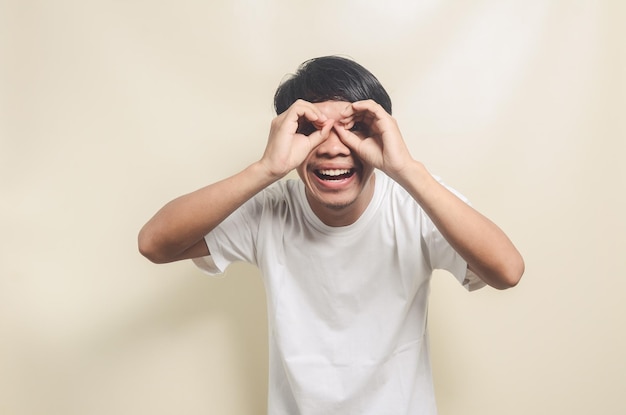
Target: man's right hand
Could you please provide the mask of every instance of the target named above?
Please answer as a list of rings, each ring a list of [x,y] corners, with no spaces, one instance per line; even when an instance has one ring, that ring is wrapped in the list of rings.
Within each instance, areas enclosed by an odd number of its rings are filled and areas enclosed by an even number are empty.
[[[266,148],[260,162],[265,168],[270,176],[281,178],[301,164],[315,147],[327,139],[334,122],[321,113],[317,107],[311,103],[303,100],[297,100],[285,111],[273,119]]]
[[[263,157],[242,171],[230,177],[202,188],[173,200],[160,209],[143,227],[139,235],[139,251],[153,262],[162,263],[203,256],[210,254],[203,237],[213,229],[240,206],[260,191],[300,165],[314,148],[327,139],[334,122],[328,119],[310,102],[299,100],[272,121],[267,145]]]

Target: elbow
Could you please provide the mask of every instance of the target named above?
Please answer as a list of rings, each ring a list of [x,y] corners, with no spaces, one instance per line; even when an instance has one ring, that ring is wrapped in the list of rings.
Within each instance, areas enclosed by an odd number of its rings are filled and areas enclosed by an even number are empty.
[[[138,239],[138,249],[141,255],[148,259],[150,261],[156,264],[161,264],[169,262],[165,256],[159,248],[159,244],[156,242],[156,238],[148,231],[144,228],[139,232]]]
[[[525,263],[522,256],[518,254],[516,260],[513,265],[510,266],[510,272],[509,279],[510,287],[516,286],[520,281],[525,271]]]
[[[525,269],[525,265],[522,256],[517,254],[512,256],[500,257],[488,264],[468,264],[469,269],[477,275],[483,282],[492,287],[499,290],[505,290],[517,286],[520,281]]]
[[[518,285],[520,281],[525,270],[525,264],[522,257],[518,256],[515,260],[513,260],[504,267],[503,271],[499,274],[498,283],[495,288],[503,290],[505,289],[512,288]]]
[[[518,286],[525,269],[524,261],[520,255],[516,255],[515,257],[493,263],[491,266],[478,267],[472,266],[469,267],[475,274],[487,284],[492,287],[499,290],[504,290]]]

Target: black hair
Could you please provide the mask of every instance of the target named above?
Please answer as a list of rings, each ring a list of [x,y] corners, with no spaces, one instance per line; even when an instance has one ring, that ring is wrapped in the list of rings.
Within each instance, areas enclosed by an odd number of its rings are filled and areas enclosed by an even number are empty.
[[[289,108],[296,100],[301,99],[311,102],[338,101],[352,102],[371,99],[378,103],[391,115],[392,110],[390,97],[376,77],[369,71],[361,65],[352,60],[337,56],[325,56],[308,60],[301,64],[296,73],[291,76],[278,87],[274,97],[274,106],[277,114],[280,114]]]

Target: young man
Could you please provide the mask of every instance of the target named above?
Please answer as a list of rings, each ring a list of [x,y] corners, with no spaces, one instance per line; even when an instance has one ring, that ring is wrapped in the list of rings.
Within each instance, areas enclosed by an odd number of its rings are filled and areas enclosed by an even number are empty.
[[[266,289],[268,309],[270,356],[268,411],[269,415],[350,414],[436,414],[427,343],[426,316],[430,277],[433,269],[446,269],[469,289],[487,284],[499,289],[516,286],[524,270],[524,261],[505,233],[432,176],[421,163],[411,157],[391,112],[391,102],[384,88],[370,72],[351,60],[333,56],[313,59],[301,65],[297,73],[279,87],[274,98],[277,116],[272,122],[266,149],[260,160],[231,177],[167,203],[144,227],[139,234],[139,249],[149,260],[160,263],[192,258],[196,264],[211,274],[221,273],[233,261],[247,261],[260,267]],[[279,180],[295,168],[302,180]]]

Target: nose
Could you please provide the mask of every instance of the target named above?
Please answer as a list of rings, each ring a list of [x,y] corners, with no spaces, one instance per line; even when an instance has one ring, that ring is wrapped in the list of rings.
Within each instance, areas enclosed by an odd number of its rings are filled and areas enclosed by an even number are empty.
[[[336,157],[349,156],[351,153],[350,149],[341,141],[337,133],[333,127],[329,133],[328,138],[317,147],[316,150],[317,155],[330,158]]]

